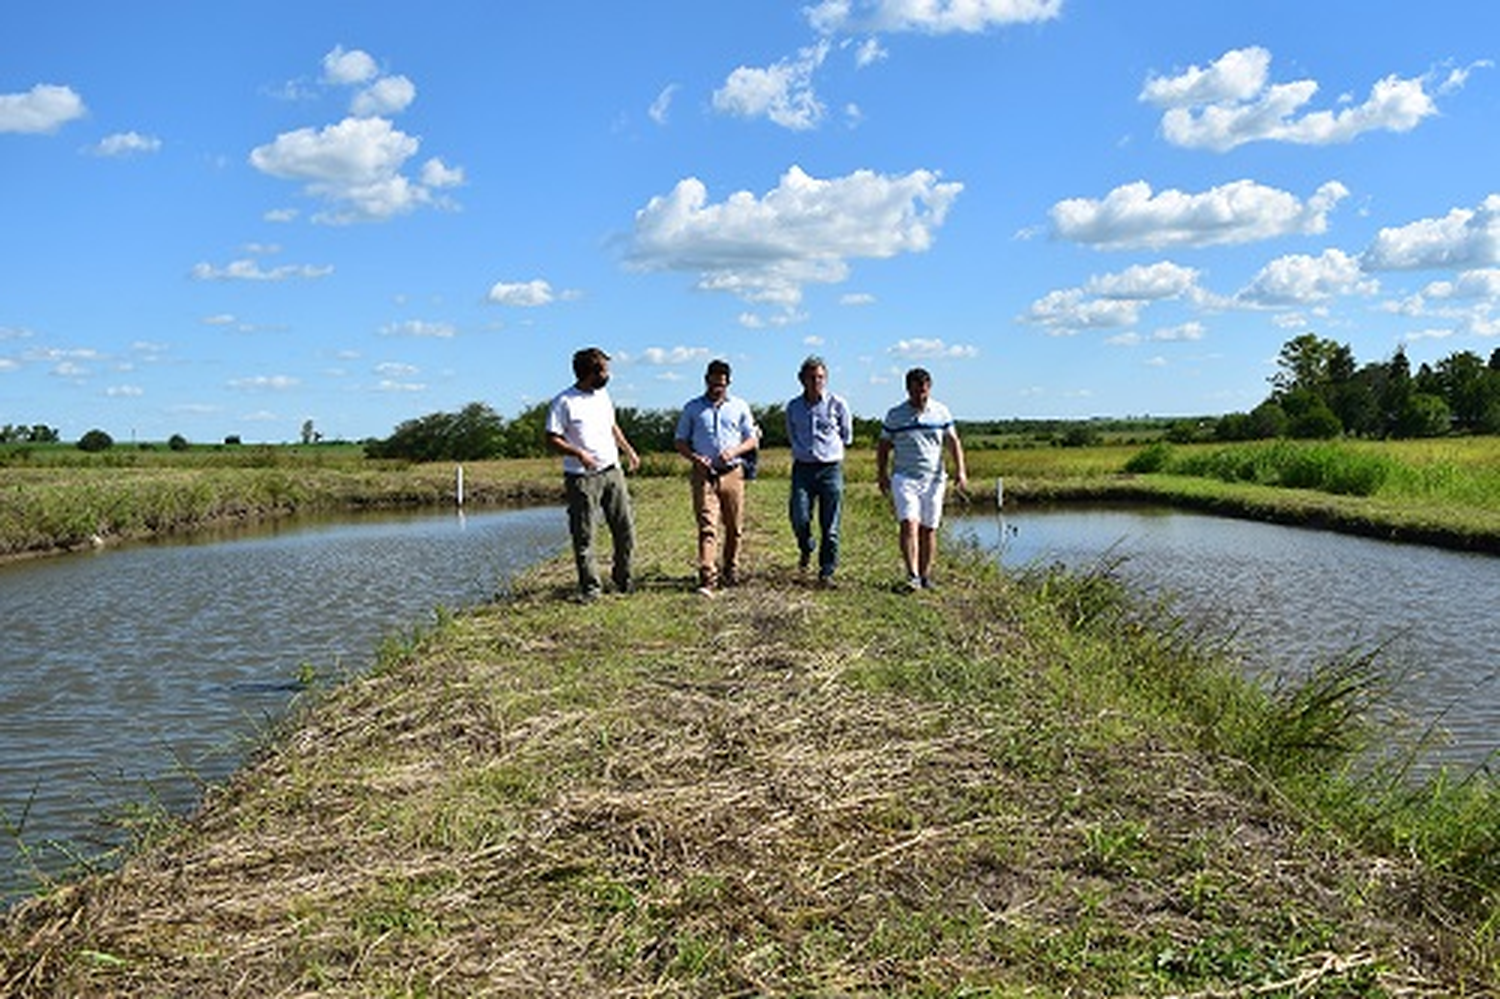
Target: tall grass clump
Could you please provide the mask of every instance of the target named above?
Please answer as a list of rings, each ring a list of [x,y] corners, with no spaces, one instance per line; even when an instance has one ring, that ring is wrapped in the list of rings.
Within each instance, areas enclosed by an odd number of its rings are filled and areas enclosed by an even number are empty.
[[[1126,466],[1127,471],[1154,472],[1322,492],[1340,495],[1369,496],[1379,491],[1401,467],[1398,461],[1385,455],[1354,450],[1337,444],[1276,441],[1264,444],[1242,445],[1178,454],[1156,444],[1135,456]]]

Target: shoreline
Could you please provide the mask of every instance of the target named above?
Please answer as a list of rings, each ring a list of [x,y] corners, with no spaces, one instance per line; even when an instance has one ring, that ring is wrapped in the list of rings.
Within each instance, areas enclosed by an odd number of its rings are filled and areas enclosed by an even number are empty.
[[[691,517],[681,480],[634,479],[640,541],[638,594],[573,605],[568,557],[536,567],[505,599],[453,617],[389,650],[372,671],[329,690],[293,719],[193,816],[133,853],[119,870],[59,887],[0,916],[0,992],[24,996],[173,994],[772,995],[886,992],[1116,995],[1245,994],[1277,980],[1485,994],[1496,958],[1448,905],[1441,875],[1405,857],[1357,844],[1285,794],[1300,781],[1321,781],[1327,763],[1251,762],[1235,733],[1266,709],[1259,697],[1192,649],[1166,641],[1098,581],[1055,577],[1031,591],[983,560],[940,559],[943,588],[930,594],[894,594],[897,560],[888,512],[868,484],[851,485],[841,589],[817,592],[796,576],[779,482],[751,485],[750,583],[710,601],[692,594]]]

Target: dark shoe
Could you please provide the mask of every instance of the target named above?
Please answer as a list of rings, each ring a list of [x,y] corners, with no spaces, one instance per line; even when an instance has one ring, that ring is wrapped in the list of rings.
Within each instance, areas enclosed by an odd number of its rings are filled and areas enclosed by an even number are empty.
[[[913,593],[918,592],[921,588],[921,581],[919,577],[915,576],[911,576],[903,583],[899,584],[896,588],[898,592],[905,593]]]
[[[799,553],[798,572],[804,574],[809,570],[812,554],[811,552],[803,551]]]
[[[741,580],[737,572],[731,569],[723,572],[720,578],[720,584],[725,587],[731,587],[738,586]]]
[[[818,589],[831,590],[838,588],[838,584],[832,575],[820,575],[817,582]]]
[[[922,589],[929,590],[933,590],[937,588],[935,582],[929,577],[922,577],[920,580],[920,585]]]
[[[580,591],[576,598],[577,602],[581,604],[588,604],[596,602],[601,597],[601,590],[598,588],[588,588]]]

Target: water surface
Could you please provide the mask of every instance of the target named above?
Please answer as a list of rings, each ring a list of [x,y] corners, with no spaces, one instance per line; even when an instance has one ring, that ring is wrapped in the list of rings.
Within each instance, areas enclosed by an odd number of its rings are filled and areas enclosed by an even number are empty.
[[[1379,650],[1382,663],[1401,683],[1392,704],[1409,715],[1420,730],[1434,724],[1446,730],[1451,742],[1430,758],[1468,768],[1485,763],[1500,746],[1500,558],[1164,508],[1162,507],[1025,507],[998,517],[959,518],[949,524],[955,535],[997,550],[1003,564],[1015,567],[1056,562],[1078,570],[1119,559],[1118,574],[1141,592],[1170,596],[1182,614],[1229,635],[1251,671],[1274,683],[1278,676],[1300,677],[1314,664],[1355,651]]]
[[[284,713],[307,675],[331,679],[369,667],[382,639],[430,621],[437,607],[456,609],[495,597],[516,572],[558,552],[566,543],[565,517],[555,508],[368,517],[349,522],[277,526],[271,533],[225,541],[147,545],[0,566],[0,609],[4,639],[0,647],[0,897],[27,882],[30,863],[55,871],[65,863],[66,851],[49,845],[54,841],[89,849],[115,841],[97,819],[127,803],[158,803],[178,813],[193,807],[203,782],[219,782],[240,765],[246,750]]]

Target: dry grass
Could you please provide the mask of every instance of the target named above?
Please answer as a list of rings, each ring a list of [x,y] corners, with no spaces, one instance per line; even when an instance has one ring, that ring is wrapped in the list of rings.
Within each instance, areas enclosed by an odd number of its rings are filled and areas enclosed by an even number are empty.
[[[1422,913],[1419,872],[1359,853],[1222,775],[1226,765],[1182,748],[1168,733],[1076,689],[1016,610],[1028,598],[994,575],[957,572],[939,594],[900,598],[884,585],[895,558],[874,503],[851,509],[847,586],[828,594],[803,587],[790,571],[779,486],[757,486],[753,581],[713,602],[690,594],[684,487],[672,481],[636,484],[647,546],[642,593],[574,607],[561,566],[542,567],[508,601],[461,616],[366,677],[330,692],[181,830],[111,874],[59,889],[11,911],[0,930],[0,995],[281,996],[1178,995],[1482,995],[1441,925]],[[913,695],[952,659],[986,688],[982,696]]]

